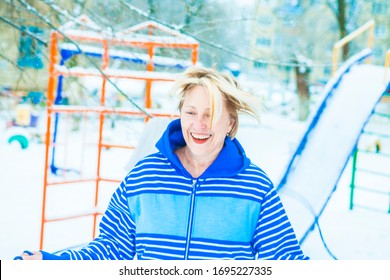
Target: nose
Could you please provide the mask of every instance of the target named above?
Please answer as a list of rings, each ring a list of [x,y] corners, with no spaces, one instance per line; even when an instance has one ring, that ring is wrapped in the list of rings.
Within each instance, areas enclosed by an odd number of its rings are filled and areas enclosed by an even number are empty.
[[[207,129],[210,120],[209,119],[207,116],[199,114],[200,115],[197,115],[193,122],[193,125],[195,129],[199,130],[203,130]]]

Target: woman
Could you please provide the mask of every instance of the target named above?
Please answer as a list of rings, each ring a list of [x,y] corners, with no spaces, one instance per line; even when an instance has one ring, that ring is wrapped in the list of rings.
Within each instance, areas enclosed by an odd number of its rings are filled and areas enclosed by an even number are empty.
[[[25,259],[132,259],[136,256],[141,259],[307,259],[300,247],[279,197],[266,173],[251,162],[235,136],[238,128],[238,113],[243,112],[258,118],[253,96],[242,91],[234,78],[211,69],[193,66],[187,69],[177,80],[173,88],[180,98],[179,108],[180,118],[171,122],[156,145],[158,152],[150,155],[139,161],[122,182],[114,194],[101,222],[99,236],[85,247],[79,250],[66,250],[59,256],[42,251],[31,253],[27,251],[20,256]]]

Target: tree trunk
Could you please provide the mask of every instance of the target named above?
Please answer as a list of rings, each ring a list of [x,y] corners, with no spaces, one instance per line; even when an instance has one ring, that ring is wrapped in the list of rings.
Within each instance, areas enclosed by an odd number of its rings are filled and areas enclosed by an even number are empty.
[[[339,0],[337,1],[338,5],[338,19],[340,35],[340,39],[344,38],[347,34],[346,25],[346,5],[345,0]],[[342,57],[343,61],[347,60],[349,51],[348,44],[348,43],[344,45],[342,49]]]
[[[305,121],[307,118],[310,112],[310,108],[309,107],[310,103],[309,88],[308,82],[309,78],[309,71],[302,71],[300,66],[298,64],[296,67],[295,65],[296,83],[297,87],[299,104],[298,105],[298,119],[301,121]]]

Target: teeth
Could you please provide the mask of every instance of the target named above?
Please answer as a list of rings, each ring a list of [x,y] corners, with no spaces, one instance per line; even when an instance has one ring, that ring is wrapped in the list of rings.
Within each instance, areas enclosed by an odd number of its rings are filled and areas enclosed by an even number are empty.
[[[212,135],[203,135],[191,133],[192,136],[197,139],[203,140],[208,138]]]

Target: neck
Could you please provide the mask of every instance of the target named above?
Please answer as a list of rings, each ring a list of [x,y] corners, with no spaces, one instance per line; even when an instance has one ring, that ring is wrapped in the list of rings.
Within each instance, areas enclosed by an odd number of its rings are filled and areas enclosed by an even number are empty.
[[[193,155],[189,149],[186,146],[176,150],[175,152],[185,169],[190,173],[193,178],[198,178],[214,161],[216,157],[211,158],[207,157],[201,157]]]

